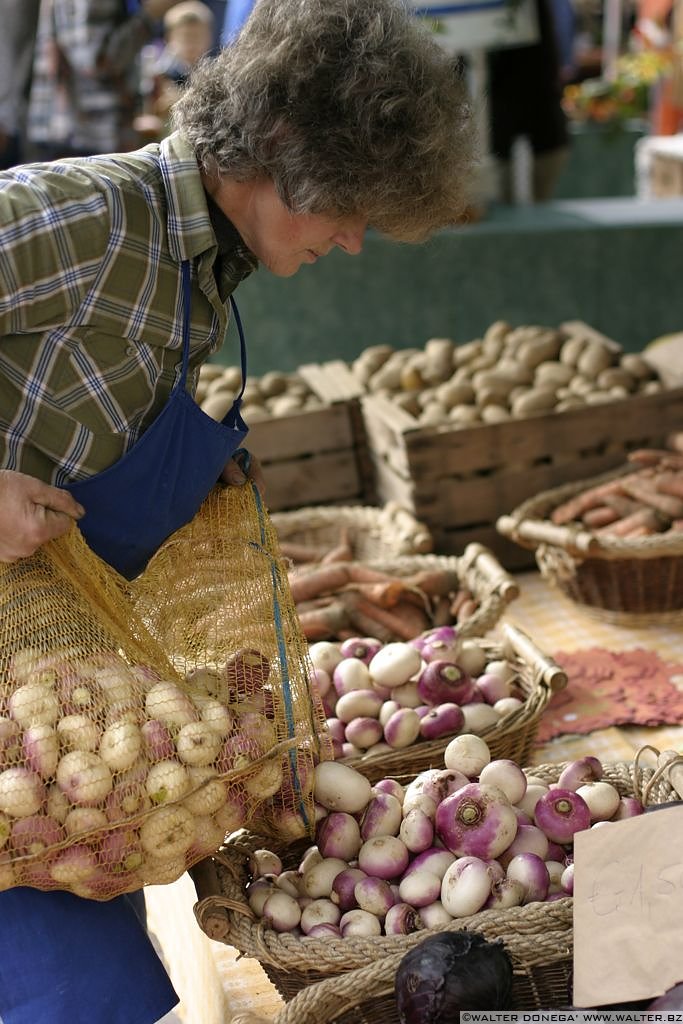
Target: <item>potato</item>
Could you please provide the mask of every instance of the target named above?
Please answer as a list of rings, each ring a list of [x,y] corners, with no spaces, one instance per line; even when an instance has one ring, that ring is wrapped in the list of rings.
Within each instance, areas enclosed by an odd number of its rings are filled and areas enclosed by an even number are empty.
[[[368,347],[362,351],[358,357],[352,362],[351,367],[352,372],[363,384],[367,384],[372,375],[382,366],[394,351],[393,346],[386,344],[381,344]]]
[[[272,397],[281,394],[287,390],[288,383],[288,379],[286,374],[274,371],[271,371],[264,374],[260,380],[260,392],[265,397]]]
[[[503,406],[491,403],[484,406],[481,410],[481,418],[484,423],[494,423],[503,422],[510,419],[511,415],[509,410]]]
[[[655,371],[641,355],[627,353],[621,356],[620,364],[623,369],[639,380],[647,380],[655,377]]]
[[[201,406],[203,412],[215,420],[220,421],[227,413],[234,401],[234,396],[231,391],[222,390],[218,392],[208,396]]]
[[[614,359],[613,352],[601,342],[597,340],[591,339],[580,354],[576,365],[579,372],[590,380],[596,380],[600,373],[604,370],[613,365]]]
[[[449,410],[454,406],[460,404],[473,404],[475,400],[475,392],[472,386],[466,382],[461,383],[452,379],[434,388],[434,394],[438,401],[442,403]]]
[[[550,411],[554,406],[556,402],[556,398],[555,389],[546,387],[535,387],[529,389],[523,394],[516,397],[511,406],[511,410],[514,416],[525,416]]]
[[[559,359],[563,364],[575,367],[581,354],[588,343],[588,339],[582,335],[572,335],[563,342],[560,350]]]
[[[536,368],[534,376],[534,384],[539,385],[548,384],[554,386],[560,386],[568,384],[572,378],[574,373],[573,368],[555,360],[541,363]]]
[[[518,360],[528,367],[534,369],[542,363],[549,360],[555,360],[559,354],[561,343],[561,337],[558,331],[549,330],[527,340],[520,344],[517,354]]]

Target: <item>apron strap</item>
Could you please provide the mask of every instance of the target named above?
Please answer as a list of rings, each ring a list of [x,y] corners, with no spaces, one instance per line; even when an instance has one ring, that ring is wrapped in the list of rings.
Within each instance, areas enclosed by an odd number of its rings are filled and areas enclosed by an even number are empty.
[[[181,265],[182,273],[183,303],[183,345],[181,375],[179,385],[181,389],[185,389],[189,362],[190,340],[191,281],[189,260],[184,260]],[[241,374],[242,379],[241,388],[235,400],[238,404],[243,397],[246,384],[247,372],[247,366],[246,343],[241,318],[234,297],[230,295],[230,305],[236,321],[240,343],[240,352]]]

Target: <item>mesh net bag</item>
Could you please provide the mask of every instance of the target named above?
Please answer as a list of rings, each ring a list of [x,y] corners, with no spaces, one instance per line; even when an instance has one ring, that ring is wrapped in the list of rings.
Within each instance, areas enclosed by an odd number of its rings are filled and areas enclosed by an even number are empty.
[[[323,712],[310,691],[306,643],[301,636],[273,532],[254,487],[216,489],[192,522],[171,537],[132,585],[92,553],[76,528],[23,561],[0,567],[0,890],[21,884],[45,890],[58,889],[103,900],[151,884],[169,883],[221,844],[226,834],[252,822],[276,837],[310,832],[312,815],[312,769],[320,758],[331,756],[325,745]]]

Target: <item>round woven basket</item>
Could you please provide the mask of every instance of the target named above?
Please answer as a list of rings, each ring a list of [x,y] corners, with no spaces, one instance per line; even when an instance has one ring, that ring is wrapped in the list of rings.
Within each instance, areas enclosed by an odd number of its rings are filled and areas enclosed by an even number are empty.
[[[490,910],[456,920],[438,929],[398,936],[301,938],[267,928],[251,912],[245,892],[249,879],[248,867],[250,851],[266,846],[279,854],[285,868],[297,867],[306,843],[283,846],[250,833],[237,833],[212,857],[192,870],[199,899],[193,910],[200,927],[211,939],[231,945],[243,955],[258,960],[284,999],[289,1000],[306,987],[331,978],[338,982],[346,975],[392,957],[387,970],[410,948],[437,931],[470,929],[491,940],[500,938],[513,955],[518,978],[517,997],[521,1007],[541,1009],[567,1005],[572,953],[572,899],[568,898],[503,910]],[[351,1014],[345,1018],[321,1012],[316,1021],[336,1022],[366,1020],[384,1024],[397,1022],[396,1009],[386,1000],[388,980],[371,974],[361,975],[365,988],[349,995],[348,984],[341,989],[337,1012]],[[644,796],[647,784],[653,779],[653,769],[625,763],[605,764],[603,778],[616,786],[622,795]],[[676,796],[669,783],[662,776],[646,795],[648,804],[665,803]],[[374,1013],[364,1019],[352,1014],[361,994],[364,1000],[382,999],[382,1017]],[[537,766],[528,771],[548,782],[556,782],[566,763]],[[287,1022],[314,1021],[315,1017],[286,1017]],[[329,999],[329,988],[323,991]]]
[[[515,580],[506,572],[492,553],[480,543],[470,543],[461,556],[443,556],[432,554],[408,556],[398,558],[373,560],[367,563],[369,567],[399,577],[406,577],[432,568],[449,570],[455,572],[462,588],[470,592],[477,608],[466,619],[458,619],[457,626],[459,635],[463,637],[474,637],[481,636],[493,628],[501,618],[509,603],[519,595],[519,587]]]
[[[510,662],[515,670],[517,684],[525,695],[522,706],[499,719],[494,725],[481,734],[495,758],[509,758],[522,765],[529,762],[541,717],[552,695],[567,685],[567,675],[552,659],[542,653],[525,633],[507,622],[500,626],[501,639],[479,641],[489,654],[489,660],[504,658]],[[408,747],[391,752],[343,760],[374,782],[387,777],[412,777],[431,767],[443,767],[444,750],[454,736],[448,735],[435,740],[417,742]]]
[[[392,502],[381,507],[367,506],[310,506],[291,511],[273,513],[271,518],[281,542],[301,544],[311,548],[330,549],[339,544],[342,534],[346,532],[354,557],[359,560],[387,559],[405,555],[430,553],[433,548],[433,538],[428,527],[417,520],[410,511]]]
[[[683,533],[674,531],[633,539],[621,538],[593,532],[582,526],[557,526],[549,519],[554,508],[584,490],[605,483],[634,469],[629,465],[613,472],[542,492],[523,503],[509,515],[500,517],[497,522],[498,531],[522,546],[534,550],[539,568],[544,578],[595,617],[621,625],[635,626],[683,619]]]

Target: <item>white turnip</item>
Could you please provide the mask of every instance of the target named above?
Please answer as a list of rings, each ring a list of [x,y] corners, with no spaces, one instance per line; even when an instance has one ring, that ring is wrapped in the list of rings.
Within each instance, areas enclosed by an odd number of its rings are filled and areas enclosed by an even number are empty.
[[[154,858],[161,860],[171,860],[185,854],[191,847],[195,837],[195,828],[193,815],[183,806],[175,805],[156,808],[140,825],[140,841],[145,852]]]
[[[26,768],[17,766],[7,769],[0,774],[0,811],[11,817],[21,818],[36,814],[43,804],[46,795],[44,785],[39,775]]]
[[[141,731],[138,725],[128,721],[118,721],[107,728],[102,735],[99,747],[99,755],[112,772],[124,771],[132,767],[137,760],[141,752],[143,744]]]

